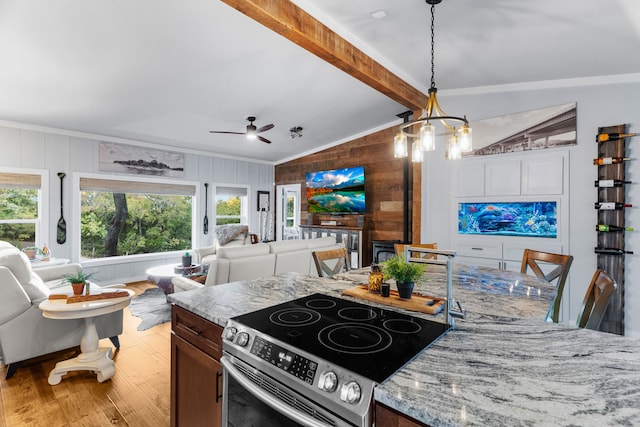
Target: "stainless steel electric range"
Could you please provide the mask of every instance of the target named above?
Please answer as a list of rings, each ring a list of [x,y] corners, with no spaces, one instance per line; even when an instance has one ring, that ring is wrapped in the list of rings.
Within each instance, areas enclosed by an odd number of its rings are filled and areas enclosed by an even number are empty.
[[[309,296],[236,317],[228,322],[223,335],[223,425],[238,427],[265,426],[370,426],[373,422],[373,391],[375,386],[390,376],[416,355],[448,331],[448,325],[392,311],[322,294],[314,294]]]

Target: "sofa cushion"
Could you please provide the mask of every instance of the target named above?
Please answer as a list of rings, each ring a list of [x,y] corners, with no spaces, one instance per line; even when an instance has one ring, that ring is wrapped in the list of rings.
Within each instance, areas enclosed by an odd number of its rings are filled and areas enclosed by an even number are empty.
[[[269,242],[270,250],[273,253],[283,253],[304,250],[308,248],[307,240],[285,240],[283,241],[277,241]]]
[[[197,256],[197,260],[195,261],[202,263],[204,258],[211,255],[215,255],[218,248],[215,245],[211,246],[194,249],[193,251]]]
[[[307,242],[307,247],[311,249],[319,248],[334,245],[336,244],[336,240],[335,236],[327,236],[319,238],[305,240],[303,241]]]
[[[261,277],[270,276],[274,274],[275,264],[275,259],[276,255],[267,253],[263,255],[237,259],[229,264],[228,282],[232,282],[242,280],[249,280]]]
[[[258,256],[268,254],[270,250],[270,246],[265,243],[260,243],[252,245],[247,245],[240,247],[225,247],[218,249],[217,254],[217,258],[228,259],[234,259]]]

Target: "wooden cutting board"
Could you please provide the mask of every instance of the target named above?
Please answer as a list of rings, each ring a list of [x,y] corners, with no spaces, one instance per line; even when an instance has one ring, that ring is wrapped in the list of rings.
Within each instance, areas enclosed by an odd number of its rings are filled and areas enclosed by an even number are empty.
[[[390,297],[382,297],[381,294],[369,292],[367,286],[362,284],[355,287],[347,289],[342,291],[342,295],[348,296],[408,310],[426,313],[434,315],[439,313],[444,309],[445,299],[428,296],[414,292],[411,299],[401,299],[396,290],[390,290]]]
[[[66,299],[66,304],[81,302],[91,301],[105,299],[117,298],[126,297],[130,296],[128,292],[124,291],[117,291],[113,292],[106,292],[94,294],[86,295],[71,295],[71,296],[64,294],[53,294],[49,295],[48,300],[62,299]]]

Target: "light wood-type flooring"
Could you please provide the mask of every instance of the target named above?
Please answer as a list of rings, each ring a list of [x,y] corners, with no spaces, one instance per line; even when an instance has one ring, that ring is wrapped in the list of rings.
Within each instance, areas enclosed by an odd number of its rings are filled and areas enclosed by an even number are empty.
[[[170,322],[155,326],[145,331],[136,331],[141,319],[132,316],[127,307],[124,311],[124,330],[120,338],[121,348],[113,354],[116,368],[115,376],[103,383],[98,383],[95,374],[86,371],[72,372],[65,376],[60,384],[53,386],[48,384],[48,374],[57,362],[73,356],[75,351],[61,352],[23,364],[9,381],[5,380],[6,366],[0,367],[0,427],[37,426],[47,427],[64,426],[75,426],[98,427],[102,426],[161,427],[170,425]],[[137,294],[154,285],[147,282],[137,282],[126,286]],[[101,340],[100,346],[111,346],[110,340]]]

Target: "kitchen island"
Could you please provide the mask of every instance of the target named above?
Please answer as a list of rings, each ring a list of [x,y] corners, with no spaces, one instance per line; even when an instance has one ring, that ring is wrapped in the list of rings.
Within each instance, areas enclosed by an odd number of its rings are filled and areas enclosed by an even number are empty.
[[[523,275],[478,267],[459,266],[454,277],[455,296],[467,311],[467,318],[457,321],[456,328],[420,354],[375,389],[375,401],[423,423],[431,426],[602,425],[640,425],[640,340],[542,322],[553,295],[553,287]],[[349,273],[333,280],[290,274],[211,287],[169,295],[169,301],[223,327],[229,318],[318,292],[338,296],[345,289],[364,281],[368,274],[362,271]],[[419,292],[444,297],[444,286],[438,266],[429,266],[428,279],[416,285]],[[434,316],[411,312],[416,316],[444,322],[442,314]]]

